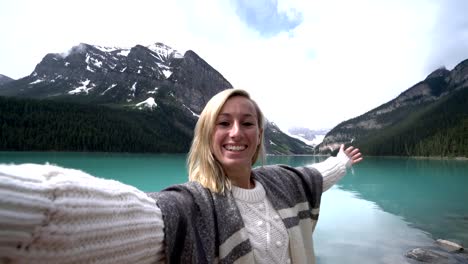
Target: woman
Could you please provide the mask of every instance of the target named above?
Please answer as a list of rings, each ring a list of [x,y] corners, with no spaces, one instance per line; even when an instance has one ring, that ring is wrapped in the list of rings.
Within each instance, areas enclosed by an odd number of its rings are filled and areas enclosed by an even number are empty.
[[[190,182],[173,186],[158,193],[145,194],[132,187],[114,181],[98,179],[78,171],[47,165],[0,166],[0,253],[0,260],[29,263],[81,263],[85,262],[108,263],[152,263],[159,262],[182,263],[314,263],[312,236],[318,217],[321,194],[344,176],[347,167],[362,160],[359,150],[350,147],[345,150],[342,146],[338,155],[318,164],[297,168],[285,166],[268,166],[252,169],[252,165],[263,155],[263,116],[258,106],[244,90],[230,89],[217,94],[209,101],[198,120],[188,162]]]

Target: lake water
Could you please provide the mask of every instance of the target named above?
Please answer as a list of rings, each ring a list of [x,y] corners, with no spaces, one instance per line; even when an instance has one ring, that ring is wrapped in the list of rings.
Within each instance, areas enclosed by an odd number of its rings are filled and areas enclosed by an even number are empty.
[[[408,250],[418,247],[433,247],[434,240],[439,238],[455,240],[468,246],[468,161],[367,157],[365,161],[355,166],[344,179],[323,195],[320,217],[314,236],[314,241],[318,263],[323,264],[346,263],[411,263],[403,256]],[[158,191],[169,185],[186,181],[185,155],[117,154],[89,153],[68,153],[0,152],[0,163],[43,163],[47,162],[61,166],[80,169],[99,177],[115,179],[134,186],[144,191]],[[274,156],[266,158],[268,164],[282,163],[294,166],[300,166],[322,161],[324,157],[302,156]]]

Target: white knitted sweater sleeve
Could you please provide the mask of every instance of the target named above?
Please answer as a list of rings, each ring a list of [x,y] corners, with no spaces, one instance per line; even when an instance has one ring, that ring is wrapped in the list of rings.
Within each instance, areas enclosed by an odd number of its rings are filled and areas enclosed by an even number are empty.
[[[0,263],[156,263],[164,260],[163,250],[164,242],[163,223],[161,213],[154,200],[135,188],[116,181],[96,178],[78,170],[68,169],[50,165],[21,164],[23,165],[0,165]]]
[[[322,174],[323,178],[323,192],[329,189],[341,179],[346,173],[346,169],[351,166],[351,159],[341,150],[336,157],[330,157],[322,162],[310,165],[308,166],[313,167],[316,169]]]

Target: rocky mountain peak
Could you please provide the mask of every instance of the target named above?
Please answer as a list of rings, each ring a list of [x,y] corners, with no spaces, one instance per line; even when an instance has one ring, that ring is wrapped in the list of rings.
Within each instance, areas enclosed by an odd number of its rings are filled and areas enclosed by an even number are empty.
[[[151,98],[155,99],[155,105],[159,104],[163,97],[178,101],[178,103],[195,115],[200,114],[204,106],[211,97],[223,89],[232,88],[231,84],[216,70],[193,51],[189,50],[183,55],[171,47],[159,42],[147,46],[139,45],[130,48],[106,47],[81,43],[73,47],[67,52],[62,54],[54,53],[47,54],[37,66],[31,75],[25,77],[11,86],[4,86],[0,94],[34,98],[67,98],[67,100],[90,101],[97,103],[132,105],[134,106]]]
[[[450,77],[450,82],[451,86],[458,87],[464,87],[468,86],[468,59],[467,59],[458,64],[451,72]]]
[[[449,76],[450,72],[450,71],[445,68],[445,67],[441,67],[434,71],[426,77],[426,80],[434,78],[444,78]]]
[[[94,102],[120,104],[137,103],[147,100],[150,96],[154,96],[160,88],[173,95],[181,94],[177,99],[188,108],[193,107],[195,112],[199,112],[206,102],[206,96],[210,96],[226,88],[231,87],[223,77],[212,67],[192,51],[187,52],[185,56],[181,55],[178,51],[162,43],[155,43],[148,46],[137,45],[131,48],[106,47],[81,43],[71,48],[68,52],[61,54],[53,53],[47,54],[37,66],[31,75],[27,76],[13,86],[4,88],[1,94],[37,98],[66,97],[80,97],[85,96]]]
[[[176,50],[162,43],[157,42],[153,44],[146,47],[154,52],[159,56],[161,61],[163,62],[165,61],[169,61],[173,59],[182,59],[184,56]]]
[[[174,66],[173,73],[169,79],[174,83],[174,95],[184,105],[196,113],[199,114],[210,98],[219,92],[232,86],[221,74],[200,57],[193,51],[189,50],[184,55],[184,59],[177,62]]]

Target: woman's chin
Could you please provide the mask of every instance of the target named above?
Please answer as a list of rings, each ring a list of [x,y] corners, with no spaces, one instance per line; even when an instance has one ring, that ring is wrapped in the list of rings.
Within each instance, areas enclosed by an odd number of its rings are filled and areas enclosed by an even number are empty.
[[[251,168],[251,164],[250,159],[245,158],[241,159],[234,159],[230,158],[232,159],[223,159],[221,163],[221,164],[225,170],[238,170],[244,168]]]

